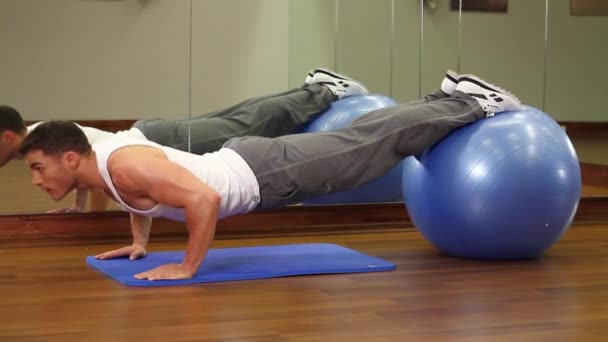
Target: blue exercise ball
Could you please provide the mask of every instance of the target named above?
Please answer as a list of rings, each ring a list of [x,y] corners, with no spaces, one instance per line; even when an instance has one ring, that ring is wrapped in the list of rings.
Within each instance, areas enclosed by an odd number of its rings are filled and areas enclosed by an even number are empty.
[[[318,132],[335,130],[349,126],[353,121],[365,114],[374,110],[394,106],[398,104],[394,99],[383,95],[366,95],[364,96],[352,96],[333,102],[329,108],[299,130],[300,133],[307,132]],[[402,201],[403,197],[403,193],[401,189],[402,173],[403,162],[392,169],[382,177],[362,185],[352,190],[338,192],[325,195],[315,199],[305,201],[304,204],[312,205],[331,204],[347,204],[387,202]]]
[[[574,147],[564,131],[550,116],[535,108],[527,106],[522,111],[501,113],[458,129],[420,156],[406,158],[403,170],[403,191],[407,210],[413,222],[427,240],[439,250],[449,255],[480,259],[526,259],[538,257],[561,237],[571,224],[579,203],[581,188],[581,176],[579,163]]]

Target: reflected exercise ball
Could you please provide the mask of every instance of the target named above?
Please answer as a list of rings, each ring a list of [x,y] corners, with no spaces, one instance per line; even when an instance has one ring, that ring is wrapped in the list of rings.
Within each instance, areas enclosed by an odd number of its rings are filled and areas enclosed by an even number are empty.
[[[300,129],[300,133],[331,131],[349,126],[356,119],[374,110],[394,106],[398,104],[394,99],[383,95],[367,95],[363,96],[352,96],[333,102],[331,107]],[[402,169],[403,161],[380,178],[371,181],[351,190],[332,193],[310,200],[305,201],[304,204],[310,205],[372,203],[401,201],[403,197],[402,188]]]

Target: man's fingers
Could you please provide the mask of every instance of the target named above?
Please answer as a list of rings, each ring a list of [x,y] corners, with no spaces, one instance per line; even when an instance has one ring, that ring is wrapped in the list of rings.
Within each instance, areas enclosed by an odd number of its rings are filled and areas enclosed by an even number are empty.
[[[131,260],[135,260],[141,257],[141,253],[138,251],[133,251],[130,255],[129,259]]]
[[[124,249],[126,248],[121,248],[121,249],[105,252],[96,256],[96,259],[109,259],[124,256],[128,254],[128,251]]]
[[[105,253],[102,253],[98,255],[95,256],[96,259],[103,259],[107,258],[107,256],[108,252],[103,252]]]
[[[152,275],[148,272],[144,272],[140,273],[133,276],[137,279],[144,280],[154,280]]]

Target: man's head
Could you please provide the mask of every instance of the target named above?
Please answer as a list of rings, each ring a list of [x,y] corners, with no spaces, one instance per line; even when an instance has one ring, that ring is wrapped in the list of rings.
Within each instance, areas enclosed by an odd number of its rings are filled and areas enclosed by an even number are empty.
[[[9,106],[4,105],[0,105],[0,167],[4,166],[7,162],[16,157],[17,157],[20,146],[26,134],[27,129],[23,120],[19,112],[15,109]]]
[[[66,121],[48,121],[37,126],[24,140],[19,151],[32,170],[32,183],[46,192],[55,200],[60,200],[77,186],[77,171],[82,159],[90,156],[92,149],[85,134],[76,124]]]

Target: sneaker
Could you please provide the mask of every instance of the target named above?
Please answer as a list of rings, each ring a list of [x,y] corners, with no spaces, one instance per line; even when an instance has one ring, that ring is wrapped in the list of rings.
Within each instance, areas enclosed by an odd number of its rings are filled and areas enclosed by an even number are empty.
[[[306,78],[305,79],[304,84],[306,85],[310,85],[312,83],[312,79],[314,75],[314,73],[311,69],[311,71],[309,71]]]
[[[367,95],[369,92],[363,84],[353,79],[326,69],[320,68],[316,69],[310,83],[315,83],[327,86],[338,99],[341,99],[345,97],[357,95]]]
[[[448,95],[451,95],[456,88],[458,83],[459,79],[462,76],[451,70],[447,70],[446,74],[441,84],[441,91]]]
[[[352,80],[352,79],[348,77],[334,72],[328,69],[319,67],[313,70],[310,70],[307,75],[304,82],[307,85],[311,85],[309,84],[313,83],[312,79],[314,76],[314,74],[318,72],[327,74],[328,75],[346,80]]]
[[[458,84],[455,90],[457,90],[467,94],[475,99],[479,103],[486,114],[486,118],[502,112],[522,110],[522,105],[520,101],[517,97],[505,90],[492,84],[482,80],[480,78],[470,75],[460,76]]]

